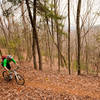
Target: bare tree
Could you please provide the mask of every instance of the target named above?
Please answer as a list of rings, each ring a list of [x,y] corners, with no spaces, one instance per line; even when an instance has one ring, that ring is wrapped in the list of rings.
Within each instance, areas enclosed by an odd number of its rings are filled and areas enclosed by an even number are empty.
[[[81,71],[79,70],[81,70],[80,66],[81,68],[80,63],[80,49],[81,51],[80,45],[81,41],[80,34],[80,18],[81,4],[81,0],[78,0],[77,11],[76,25],[77,35],[77,41],[78,45],[77,50],[78,52],[77,57],[77,61],[78,75],[82,74],[81,73]]]
[[[34,15],[32,19],[32,15],[29,4],[29,2],[30,1],[26,0],[27,9],[28,9],[29,16],[31,23],[33,34],[33,47],[32,45],[33,51],[33,58],[36,58],[34,53],[36,52],[34,52],[35,48],[35,43],[36,41],[38,54],[39,60],[39,70],[42,70],[42,66],[41,57],[40,49],[39,45],[38,38],[36,30],[36,0],[34,0],[33,5],[34,6],[33,10],[34,14],[33,15]],[[36,69],[36,60],[33,59],[34,65]]]
[[[71,74],[70,69],[70,0],[68,0],[68,64],[69,74]]]
[[[61,43],[60,42],[61,40],[59,32],[59,28],[58,21],[59,20],[55,19],[55,22],[57,34],[57,39],[58,51],[58,71],[60,71],[61,61],[61,56],[59,51],[61,46],[60,47]],[[56,16],[57,14],[57,0],[54,0],[54,10]]]

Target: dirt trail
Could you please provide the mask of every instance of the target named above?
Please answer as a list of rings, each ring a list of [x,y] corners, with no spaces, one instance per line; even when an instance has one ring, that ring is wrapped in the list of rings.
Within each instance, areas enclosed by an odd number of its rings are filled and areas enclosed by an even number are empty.
[[[24,86],[21,86],[17,85],[15,81],[13,80],[10,82],[9,83],[5,82],[1,75],[0,76],[0,100],[100,100],[100,77],[86,76],[68,75],[63,72],[59,73],[52,71],[45,72],[37,71],[33,70],[31,66],[28,65],[28,68],[27,65],[25,67],[19,70],[19,72],[22,76],[23,74],[26,81],[26,82]]]
[[[88,96],[92,98],[95,98],[93,97],[100,99],[100,91],[95,91],[97,92],[93,91],[89,91],[87,92],[86,90],[78,88],[76,89],[72,89],[65,85],[59,86],[53,84],[51,85],[48,83],[47,83],[33,82],[35,81],[28,83],[26,85],[33,88],[37,88],[49,90],[55,93],[61,93],[61,94],[65,93],[73,95],[82,96]]]

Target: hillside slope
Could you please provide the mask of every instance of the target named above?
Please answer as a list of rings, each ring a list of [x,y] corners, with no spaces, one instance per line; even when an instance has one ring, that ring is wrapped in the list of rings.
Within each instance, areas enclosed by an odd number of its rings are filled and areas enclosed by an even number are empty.
[[[25,66],[22,66],[18,72],[25,76],[24,77],[26,81],[26,82],[24,86],[20,86],[16,84],[14,80],[11,81],[7,83],[8,82],[5,82],[2,76],[1,74],[0,76],[0,100],[100,100],[100,77],[86,76],[82,76],[72,75],[70,76],[63,72],[59,73],[52,71],[45,72],[37,71],[33,70],[32,66],[28,64],[25,64]]]

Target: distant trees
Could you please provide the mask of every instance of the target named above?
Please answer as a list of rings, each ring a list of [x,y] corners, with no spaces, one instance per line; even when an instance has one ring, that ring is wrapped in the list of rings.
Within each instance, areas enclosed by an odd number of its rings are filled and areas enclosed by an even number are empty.
[[[13,11],[16,11],[17,8],[11,5],[7,6],[8,4],[9,3],[5,0],[3,0],[3,4],[1,6],[2,13],[2,17],[0,19],[1,26],[2,28],[1,27],[2,32],[1,37],[4,38],[3,41],[3,47],[1,48],[5,48],[7,49],[9,54],[12,54],[17,55],[19,61],[23,60],[22,52],[24,47],[23,40],[21,37],[23,36],[22,32],[20,31],[21,27],[20,27],[19,23],[15,22],[14,14]],[[23,43],[23,47],[22,49],[22,45]],[[18,52],[19,51],[21,52]]]
[[[78,75],[82,74],[81,73],[81,71],[85,70],[85,72],[89,73],[90,69],[92,69],[91,60],[93,63],[93,59],[97,56],[96,55],[99,51],[99,46],[95,47],[93,43],[98,40],[98,35],[97,33],[94,37],[95,32],[91,32],[99,15],[99,13],[95,12],[92,12],[94,1],[95,0],[88,0],[84,3],[86,7],[84,11],[85,12],[80,13],[81,11],[81,4],[83,4],[82,0],[77,0],[78,2],[77,7],[74,3],[69,0],[61,7],[62,0],[3,0],[3,4],[1,5],[2,15],[3,16],[0,16],[0,46],[7,49],[9,53],[12,53],[18,57],[19,61],[23,59],[27,61],[31,61],[32,60],[34,67],[34,69],[38,69],[38,65],[39,66],[39,70],[42,70],[42,64],[46,63],[49,65],[50,69],[53,69],[54,63],[57,63],[57,68],[59,72],[65,65],[67,69],[69,74],[77,70]],[[72,7],[74,7],[74,17],[76,26],[76,30],[72,29],[71,30],[72,19],[71,21],[72,13]],[[99,69],[97,62],[96,65],[95,63],[96,59],[94,63],[95,65],[98,71]],[[9,1],[10,5],[6,7]],[[73,33],[77,32],[77,36]],[[99,41],[95,43],[99,45]],[[92,53],[95,48],[94,55]],[[71,6],[71,4],[74,4],[74,6]],[[91,17],[92,13],[94,14],[93,17],[92,15]],[[77,67],[75,67],[76,65],[77,63]]]

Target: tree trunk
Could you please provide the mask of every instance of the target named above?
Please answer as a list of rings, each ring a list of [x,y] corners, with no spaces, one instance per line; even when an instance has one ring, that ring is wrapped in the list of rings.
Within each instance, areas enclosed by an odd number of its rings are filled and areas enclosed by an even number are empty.
[[[70,0],[68,0],[68,64],[69,74],[71,74],[70,69]]]
[[[48,25],[49,27],[49,22],[46,12],[45,13],[45,18],[47,26],[47,43],[48,51],[48,55],[50,62],[50,67],[52,70],[52,56],[50,43],[50,39],[49,30]],[[46,0],[45,0],[44,4],[46,7],[47,1]]]
[[[35,35],[36,33],[35,24],[34,24],[36,20],[33,20],[32,18],[32,14],[30,9],[29,2],[30,1],[26,0],[26,3],[27,7],[30,20],[32,28],[32,31],[33,35],[32,36],[33,40],[32,45],[33,57],[34,68],[37,69],[36,59],[35,48]],[[33,22],[34,22],[34,23],[33,24]]]
[[[52,50],[51,55],[51,62],[53,65],[54,61],[53,52],[54,46],[52,41],[51,48],[51,52]],[[51,19],[51,30],[52,36],[54,39],[54,25],[52,17]],[[52,10],[51,9],[51,11],[52,11]],[[52,66],[52,65],[51,64],[51,66]]]
[[[85,57],[86,69],[87,75],[88,73],[88,45],[86,37],[85,38],[86,45],[85,48]]]
[[[26,53],[27,51],[26,60],[27,62],[29,59],[30,53],[29,40],[29,36],[28,38],[29,34],[27,34],[27,24],[25,19],[24,8],[24,1],[22,1],[21,7],[22,17],[22,21],[24,28],[24,35],[26,46],[26,51],[27,49]]]
[[[61,60],[61,56],[59,51],[60,49],[60,39],[59,30],[58,21],[59,20],[55,19],[56,28],[57,34],[57,39],[58,51],[58,71],[60,71]],[[56,16],[57,14],[57,2],[58,1],[54,0],[54,10]]]
[[[80,45],[81,41],[80,34],[80,16],[81,4],[81,0],[78,0],[77,13],[76,24],[77,38],[78,47],[77,48],[78,53],[77,57],[77,61],[78,75],[82,74],[81,73],[80,62],[80,49],[81,49]]]
[[[36,0],[34,0],[34,4],[32,5],[34,5],[33,12],[34,16],[33,14],[33,20],[34,30],[35,36],[37,47],[38,54],[39,62],[39,70],[42,70],[42,61],[40,49],[39,44],[38,37],[36,29],[36,4],[37,4]]]

